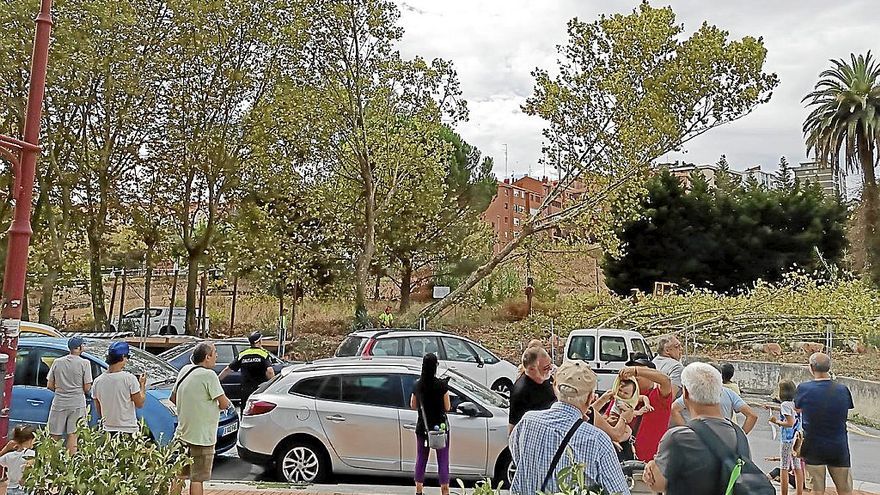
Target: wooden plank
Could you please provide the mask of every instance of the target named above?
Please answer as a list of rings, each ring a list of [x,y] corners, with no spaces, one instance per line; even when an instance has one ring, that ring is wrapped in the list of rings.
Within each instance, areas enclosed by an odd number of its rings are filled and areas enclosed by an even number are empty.
[[[123,339],[132,346],[139,347],[143,341],[146,348],[154,350],[159,349],[166,350],[181,344],[201,340],[182,336],[151,336],[142,338],[135,336],[131,336]],[[279,343],[277,339],[266,339],[264,338],[262,342],[264,347],[274,351],[278,349]]]

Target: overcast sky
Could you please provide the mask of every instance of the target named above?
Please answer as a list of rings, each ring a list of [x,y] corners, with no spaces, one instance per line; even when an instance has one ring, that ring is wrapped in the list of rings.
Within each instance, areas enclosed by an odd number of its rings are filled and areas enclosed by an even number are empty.
[[[400,49],[407,56],[440,57],[454,61],[470,111],[470,120],[457,127],[464,139],[495,159],[496,176],[504,176],[504,143],[508,145],[508,173],[541,175],[545,172],[540,164],[543,120],[523,114],[519,107],[533,91],[532,70],[536,67],[553,69],[557,57],[556,46],[564,42],[566,22],[574,16],[591,23],[600,13],[629,12],[640,4],[639,0],[397,0],[402,12],[401,24],[406,30]],[[850,53],[863,53],[872,48],[880,57],[880,18],[877,14],[877,0],[843,0],[836,2],[813,0],[669,0],[651,3],[655,6],[671,5],[688,36],[705,21],[728,31],[737,39],[747,35],[763,36],[768,53],[765,70],[777,73],[781,81],[771,101],[738,122],[722,126],[689,143],[685,154],[668,154],[667,160],[684,159],[690,162],[715,163],[723,152],[735,170],[760,164],[765,171],[776,170],[780,155],[786,155],[791,164],[806,159],[801,127],[807,113],[800,101],[812,88],[830,58],[849,58]]]

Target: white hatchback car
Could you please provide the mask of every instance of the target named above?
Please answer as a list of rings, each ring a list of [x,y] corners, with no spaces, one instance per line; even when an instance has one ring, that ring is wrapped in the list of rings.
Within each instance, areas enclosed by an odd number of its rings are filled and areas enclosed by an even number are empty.
[[[379,357],[410,357],[421,358],[428,353],[436,354],[441,364],[503,395],[508,396],[517,377],[517,366],[497,356],[478,343],[457,335],[441,331],[402,329],[373,329],[351,333],[341,344],[335,353],[336,357],[372,356]]]
[[[419,376],[421,363],[412,359],[394,359],[386,360],[359,358],[340,359],[334,358],[285,368],[276,378],[262,385],[248,401],[242,415],[237,446],[239,456],[246,461],[266,466],[274,465],[279,478],[285,481],[299,483],[315,483],[324,480],[331,474],[361,474],[402,477],[412,475],[416,457],[416,437],[417,411],[410,409],[409,402],[413,387]],[[456,478],[471,479],[495,478],[510,486],[513,468],[507,444],[508,403],[504,398],[458,373],[441,367],[437,374],[448,378],[453,411],[449,413],[451,475]],[[437,469],[432,457],[427,473],[436,475]]]

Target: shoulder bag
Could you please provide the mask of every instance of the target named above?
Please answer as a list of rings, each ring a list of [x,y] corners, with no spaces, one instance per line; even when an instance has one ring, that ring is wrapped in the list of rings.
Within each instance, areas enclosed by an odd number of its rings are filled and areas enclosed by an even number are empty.
[[[737,438],[736,448],[732,449],[726,445],[718,435],[706,424],[698,419],[691,421],[688,425],[696,434],[714,457],[720,461],[721,467],[721,478],[720,483],[725,495],[775,495],[776,491],[765,474],[747,456],[748,442],[744,432],[737,426],[733,425]]]

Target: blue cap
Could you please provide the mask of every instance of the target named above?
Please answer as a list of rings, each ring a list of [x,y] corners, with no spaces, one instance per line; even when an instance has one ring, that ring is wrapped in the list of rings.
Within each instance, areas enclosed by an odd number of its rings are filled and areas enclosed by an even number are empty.
[[[124,342],[113,342],[108,349],[108,354],[112,356],[126,356],[130,355],[130,348],[128,343]]]
[[[84,345],[84,340],[82,337],[74,336],[75,337],[71,337],[68,341],[68,348],[71,350],[76,349]]]

